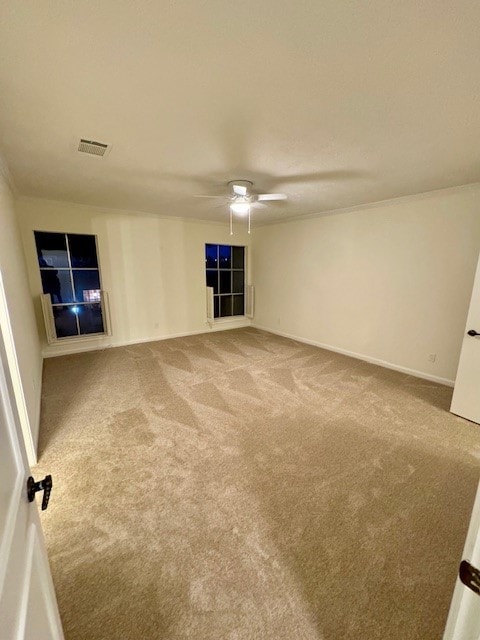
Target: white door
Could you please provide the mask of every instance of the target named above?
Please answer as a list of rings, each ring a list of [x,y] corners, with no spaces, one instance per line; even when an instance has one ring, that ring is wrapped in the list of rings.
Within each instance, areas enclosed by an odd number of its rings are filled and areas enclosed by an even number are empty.
[[[461,352],[451,407],[451,412],[477,423],[480,423],[480,258],[478,265],[474,282],[473,290]]]
[[[1,640],[63,640],[63,635],[37,508],[36,501],[29,502],[27,498],[27,479],[30,475],[18,414],[12,400],[14,396],[6,358],[4,334],[0,323],[0,636]],[[6,302],[0,289],[0,306]]]
[[[480,640],[480,595],[462,583],[459,577],[457,578],[443,640]],[[473,510],[462,559],[467,561],[474,567],[480,570],[480,484],[479,484]],[[480,592],[480,577],[478,584]]]

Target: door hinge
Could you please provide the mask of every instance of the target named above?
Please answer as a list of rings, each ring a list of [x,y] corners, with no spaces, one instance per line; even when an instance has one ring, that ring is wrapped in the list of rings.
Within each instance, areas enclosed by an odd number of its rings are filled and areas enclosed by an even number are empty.
[[[480,595],[480,572],[477,568],[473,566],[466,560],[462,560],[460,564],[459,571],[459,577],[462,583],[469,588],[478,595]]]

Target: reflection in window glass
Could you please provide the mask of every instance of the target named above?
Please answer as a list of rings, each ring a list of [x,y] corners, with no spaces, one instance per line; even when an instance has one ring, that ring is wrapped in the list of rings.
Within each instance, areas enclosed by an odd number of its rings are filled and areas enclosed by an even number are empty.
[[[47,269],[49,270],[41,270],[41,275],[43,291],[45,293],[49,293],[53,304],[61,304],[75,301],[74,300],[70,274],[70,270]]]
[[[220,294],[232,293],[232,283],[231,285],[232,271],[220,271],[219,276],[220,274]]]
[[[220,316],[223,317],[227,317],[233,315],[232,312],[232,297],[231,295],[227,295],[225,296],[221,296],[220,299]]]
[[[232,269],[239,269],[244,270],[244,247],[232,247],[232,254],[233,258]]]
[[[101,302],[101,287],[96,248],[96,239],[94,235],[71,234],[35,231],[35,240],[43,292],[50,295],[57,337],[62,338],[105,332]]]
[[[96,270],[73,270],[73,278],[75,290],[75,300],[78,302],[87,302],[84,294],[85,290],[89,291],[94,290],[98,291],[98,295],[100,295],[100,289],[99,272]]]
[[[212,245],[206,244],[206,266],[209,270],[210,268],[217,269],[218,267],[218,245]]]
[[[101,308],[101,304],[84,304],[79,306],[78,318],[80,330],[80,334],[84,334],[101,333],[103,330],[103,325]]]
[[[223,245],[219,245],[219,269],[231,269],[231,251],[232,247]]]
[[[206,278],[207,286],[209,287],[213,287],[214,289],[214,294],[218,294],[219,293],[218,286],[218,271],[216,270],[207,270],[206,273]]]
[[[75,310],[76,312],[76,305],[60,306],[53,306],[53,312],[56,331],[58,338],[75,336],[78,335],[78,329]]]
[[[94,290],[83,290],[83,295],[85,303],[86,302],[100,302],[101,300],[101,292],[98,288]]]
[[[207,286],[214,288],[214,314],[215,318],[240,315],[244,315],[245,265],[245,247],[206,244],[205,249],[206,277]]]
[[[232,274],[233,281],[232,284],[232,292],[235,293],[244,293],[244,272],[242,271],[233,271]]]
[[[68,241],[71,263],[72,268],[97,268],[98,266],[95,236],[90,235],[68,234]]]
[[[69,268],[65,234],[41,232],[35,232],[35,239],[39,264],[40,268],[53,268],[58,267]]]
[[[234,295],[233,297],[232,295],[233,303],[233,308],[232,315],[244,315],[244,311],[245,307],[244,302],[244,296],[242,295]]]

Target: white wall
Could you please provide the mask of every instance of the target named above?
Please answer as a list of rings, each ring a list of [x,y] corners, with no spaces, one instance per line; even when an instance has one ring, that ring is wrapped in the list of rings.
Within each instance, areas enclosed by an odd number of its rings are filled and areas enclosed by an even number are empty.
[[[450,381],[455,378],[475,269],[480,247],[480,185],[440,191],[362,208],[353,211],[265,226],[254,232],[254,262],[256,293],[256,326],[354,354]],[[435,362],[429,362],[429,354],[436,354]]]
[[[41,387],[42,359],[40,344],[34,315],[31,294],[29,289],[23,247],[14,208],[12,193],[5,178],[0,170],[0,267],[8,310],[8,320],[2,318],[2,326],[4,330],[9,364],[19,413],[30,463],[35,463],[35,454],[38,437]],[[9,344],[9,329],[10,325],[13,344]],[[0,157],[0,169],[2,168],[2,161]]]
[[[44,354],[48,356],[94,348],[132,343],[189,333],[210,331],[206,323],[205,300],[205,243],[221,243],[248,246],[250,238],[241,222],[235,227],[233,236],[229,235],[228,219],[225,224],[206,223],[159,217],[155,214],[115,211],[69,203],[27,198],[19,198],[16,204],[19,216],[28,268],[30,285],[35,304],[38,325],[44,341]],[[111,336],[46,346],[39,296],[42,292],[34,241],[34,230],[95,234],[98,242],[99,258],[103,288],[109,292],[113,332]],[[249,324],[249,320],[235,320],[224,324],[218,323],[215,328],[229,328]]]
[[[454,381],[480,242],[480,185],[471,185],[359,208],[353,211],[265,226],[253,231],[256,298],[255,325],[271,330],[447,381]],[[33,238],[33,229],[97,234],[103,287],[110,292],[114,336],[44,348],[47,355],[210,330],[205,323],[204,243],[212,242],[248,245],[250,238],[239,222],[232,238],[226,225],[202,223],[133,212],[122,212],[38,199],[20,198],[16,203],[25,248],[30,284],[36,307],[38,326],[44,336],[38,297],[42,291]],[[436,354],[436,362],[429,362],[429,354]],[[234,322],[223,327],[240,326]]]

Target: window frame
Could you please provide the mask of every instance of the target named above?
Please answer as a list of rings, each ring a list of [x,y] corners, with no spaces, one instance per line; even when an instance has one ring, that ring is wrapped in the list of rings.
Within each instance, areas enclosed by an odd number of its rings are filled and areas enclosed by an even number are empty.
[[[246,318],[247,296],[247,264],[248,246],[239,244],[228,244],[220,242],[205,242],[203,248],[205,281],[206,287],[210,287],[207,280],[207,273],[215,271],[217,275],[217,285],[218,293],[213,292],[213,319],[214,323],[231,322],[239,319]],[[243,297],[243,312],[239,314],[221,315],[215,316],[215,307],[218,305],[219,314],[221,309],[221,297],[230,297],[232,300],[232,312],[233,310],[233,296]],[[236,293],[232,290],[228,293],[220,293],[220,275],[226,272],[230,273],[230,289],[233,289],[233,273],[243,272],[243,291]],[[221,269],[220,262],[220,247],[224,247],[222,246],[231,248],[231,267]],[[207,258],[206,254],[207,246],[217,246],[217,266],[213,268],[207,266]],[[233,249],[238,248],[243,249],[243,268],[233,268]],[[217,305],[215,304],[218,299]]]
[[[41,302],[45,325],[47,340],[48,344],[83,341],[111,335],[111,323],[108,296],[102,285],[102,272],[99,253],[98,238],[96,234],[85,232],[56,231],[41,229],[34,229],[33,234],[37,271],[40,282]],[[55,271],[68,272],[73,296],[75,297],[74,271],[94,271],[98,273],[100,297],[97,301],[65,302],[53,302],[52,298],[50,293],[44,293],[43,289],[42,272]],[[79,314],[75,314],[77,331],[76,335],[58,337],[55,324],[55,319],[53,311],[55,307],[81,306],[91,304],[99,304],[101,309],[103,328],[103,332],[80,333]],[[57,234],[65,237],[68,266],[62,267],[55,266],[51,267],[41,267],[39,263],[36,239],[35,233]],[[94,238],[97,267],[73,267],[72,262],[69,241],[71,235],[88,236]]]

